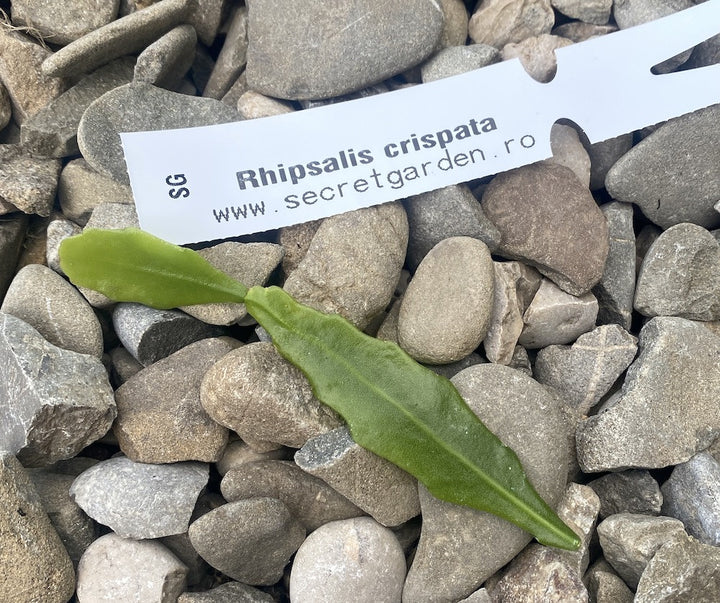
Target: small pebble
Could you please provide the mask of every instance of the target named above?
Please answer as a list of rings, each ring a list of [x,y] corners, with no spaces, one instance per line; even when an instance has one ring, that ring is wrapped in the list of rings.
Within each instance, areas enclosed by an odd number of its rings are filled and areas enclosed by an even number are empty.
[[[6,87],[5,87],[0,80],[0,131],[4,129],[9,124],[12,117],[12,104]]]
[[[484,44],[450,46],[444,48],[427,60],[421,67],[421,76],[424,83],[438,80],[481,68],[498,61],[500,57],[497,48]]]
[[[606,561],[601,558],[593,565],[584,578],[591,600],[597,603],[633,603],[634,594]]]
[[[687,533],[703,543],[720,547],[720,462],[707,452],[701,452],[686,462],[676,465],[669,478],[662,486],[663,503],[662,514],[682,520]]]
[[[113,430],[122,451],[133,461],[147,463],[170,463],[189,460],[214,462],[219,459],[228,439],[228,430],[212,420],[200,404],[200,386],[205,373],[226,354],[239,345],[237,341],[226,338],[208,338],[188,345],[132,376],[116,390],[115,395],[118,413]]]
[[[284,567],[305,539],[305,530],[299,522],[293,518],[285,505],[275,498],[257,497],[225,504],[205,514],[190,525],[189,534],[193,546],[208,563],[231,578],[250,585],[273,585],[282,577]]]
[[[603,25],[608,23],[613,5],[613,0],[551,0],[552,6],[560,12],[568,17],[590,24]]]
[[[28,217],[24,214],[18,212],[10,216],[3,217],[0,221],[0,256],[3,260],[0,264],[0,300],[3,299],[10,284],[16,272],[16,268],[23,246],[28,224]]]
[[[440,39],[437,45],[441,48],[464,45],[468,36],[468,25],[469,17],[465,3],[461,0],[438,0],[443,13],[444,19],[444,23]]]
[[[493,304],[494,270],[490,252],[485,244],[476,239],[468,237],[451,237],[440,242],[425,256],[410,283],[401,303],[398,319],[398,343],[407,353],[418,361],[433,364],[442,364],[458,361],[477,348],[487,333]],[[442,296],[443,304],[436,304],[438,295]]]
[[[169,603],[176,601],[185,588],[188,568],[168,549],[157,541],[124,539],[113,533],[103,535],[91,545],[82,557],[78,568],[77,589],[78,603],[94,603],[100,601],[127,601]]]
[[[122,455],[100,462],[82,473],[75,479],[70,490],[71,497],[88,515],[100,523],[109,527],[122,538],[149,539],[187,532],[191,514],[201,490],[207,483],[209,476],[208,465],[200,463],[176,463],[163,465],[136,463]]]
[[[302,470],[323,480],[338,492],[354,503],[379,523],[388,527],[397,526],[420,514],[420,505],[417,490],[417,480],[394,464],[356,444],[345,426],[310,439],[295,455],[295,461]]]
[[[276,99],[266,96],[251,90],[247,90],[238,98],[236,107],[240,115],[245,119],[254,119],[289,113],[295,110],[289,102]]]
[[[17,209],[28,214],[35,214],[45,217],[49,216],[52,209],[61,168],[59,160],[35,156],[18,145],[0,145],[0,198],[11,204]]]
[[[550,144],[553,156],[547,161],[568,167],[584,185],[589,187],[591,175],[591,160],[589,154],[585,149],[575,128],[558,123],[552,124]]]
[[[474,42],[487,44],[499,49],[509,43],[521,41],[529,37],[549,33],[553,26],[555,17],[549,0],[487,0],[477,5],[469,21],[469,34]]]
[[[653,516],[660,515],[663,502],[663,497],[659,484],[647,470],[630,470],[621,472],[610,473],[587,483],[598,495],[601,502],[600,515],[601,519],[620,513],[644,514]]]
[[[230,19],[227,33],[221,50],[203,92],[203,96],[220,100],[228,91],[244,69],[246,64],[248,45],[248,9],[243,6],[235,9]]]
[[[363,511],[320,478],[312,475],[290,461],[272,460],[258,460],[230,470],[224,477],[221,483],[221,491],[225,499],[229,502],[257,497],[271,497],[283,502],[295,519],[301,522],[308,533],[331,521],[350,518],[362,515]]]
[[[66,238],[81,234],[82,228],[72,221],[61,218],[57,218],[50,221],[47,228],[46,264],[51,269],[60,275],[65,276],[64,272],[60,266],[59,247],[62,241]]]
[[[178,85],[190,68],[194,60],[197,37],[195,30],[192,25],[184,24],[173,28],[141,52],[137,59],[134,71],[134,80],[148,83],[163,88],[171,89]]]
[[[633,137],[631,133],[621,135],[617,137],[591,144],[586,147],[591,161],[591,172],[590,189],[594,191],[604,187],[606,178],[608,172],[617,161],[633,147]],[[573,40],[577,42],[581,40]]]
[[[276,460],[282,460],[288,458],[288,450],[282,447],[264,452],[257,452],[245,442],[238,439],[229,442],[223,451],[221,458],[216,462],[216,468],[222,478],[231,470],[242,467],[243,465],[257,461]]]
[[[506,44],[501,51],[501,59],[506,60],[518,58],[529,75],[537,81],[545,83],[550,82],[556,73],[557,65],[554,52],[558,49],[571,45],[571,41],[561,37],[545,33],[535,37],[529,37],[520,42]],[[585,178],[580,179],[585,185]]]
[[[231,581],[222,584],[207,591],[199,592],[185,592],[178,598],[177,603],[274,603],[275,599],[269,594],[248,585],[239,582]]]
[[[531,349],[542,348],[546,346],[569,343],[575,340],[581,335],[590,331],[595,324],[598,310],[597,298],[589,292],[579,296],[572,295],[564,291],[549,279],[543,279],[535,295],[523,315],[524,326],[517,343]]]
[[[352,601],[356,603],[394,603],[400,601],[406,570],[405,558],[401,546],[393,533],[370,518],[363,517],[328,523],[311,534],[302,544],[295,557],[290,578],[290,602],[295,603],[334,603],[338,601]]]

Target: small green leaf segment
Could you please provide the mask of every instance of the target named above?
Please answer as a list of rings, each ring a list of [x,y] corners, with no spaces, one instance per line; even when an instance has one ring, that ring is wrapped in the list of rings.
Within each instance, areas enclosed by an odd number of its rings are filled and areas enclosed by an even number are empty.
[[[110,231],[89,230],[60,244],[61,266],[72,282],[101,292],[117,301],[134,301],[158,308],[213,302],[245,302],[248,311],[269,334],[279,352],[306,375],[319,399],[339,413],[346,420],[355,442],[398,465],[419,479],[435,497],[498,515],[533,534],[540,543],[570,550],[579,548],[579,538],[540,497],[527,479],[517,455],[492,434],[470,409],[450,381],[421,366],[396,345],[365,335],[340,316],[323,314],[297,302],[279,287],[246,287],[211,266],[195,252],[175,246],[136,229]]]

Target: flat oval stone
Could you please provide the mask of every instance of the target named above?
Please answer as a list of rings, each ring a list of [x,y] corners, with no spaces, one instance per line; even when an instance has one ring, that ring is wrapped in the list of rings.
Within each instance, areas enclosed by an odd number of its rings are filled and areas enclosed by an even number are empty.
[[[126,132],[174,129],[239,121],[241,118],[237,112],[223,103],[214,99],[194,97],[165,90],[143,82],[137,82],[118,87],[102,96],[91,104],[83,115],[78,130],[78,145],[84,158],[93,168],[125,184],[129,183],[119,132]]]
[[[103,351],[103,336],[99,321],[90,306],[76,289],[51,269],[39,264],[30,264],[21,269],[12,281],[0,310],[23,320],[39,331],[49,342],[62,348],[100,358]]]
[[[643,260],[637,280],[634,305],[636,310],[646,316],[678,316],[692,320],[712,321],[720,319],[720,242],[704,228],[687,222],[669,228],[658,237],[648,250]]]
[[[588,189],[581,183],[570,169],[563,166],[546,163],[537,163],[500,174],[491,181],[481,199],[484,212],[500,231],[501,240],[497,253],[511,259],[518,259],[535,267],[566,292],[577,296],[586,293],[601,279],[609,247],[607,222]]]
[[[195,462],[164,464],[135,463],[122,455],[98,463],[78,476],[73,483],[70,490],[71,497],[90,517],[109,527],[121,537],[137,539],[147,539],[183,533],[188,529],[190,518],[201,490],[207,483],[209,476],[209,465]]]
[[[450,363],[459,360],[477,348],[487,332],[493,305],[494,281],[494,268],[490,253],[486,245],[477,239],[466,237],[451,237],[437,244],[424,258],[409,284],[402,301],[398,318],[398,344],[417,361],[434,364]]]
[[[639,206],[645,216],[664,229],[683,222],[690,222],[709,228],[720,226],[720,215],[712,208],[720,197],[720,171],[717,166],[720,162],[720,103],[704,109],[668,121],[632,148],[615,163],[606,176],[605,185],[611,196],[617,200],[634,203]]]
[[[301,546],[295,557],[290,578],[290,598],[293,603],[328,603],[338,601],[371,601],[375,603],[394,603],[400,600],[406,570],[405,557],[397,538],[393,533],[370,518],[362,517],[326,524],[311,534]],[[334,568],[330,572],[325,568]]]
[[[457,374],[452,381],[469,406],[496,435],[516,452],[529,479],[541,496],[553,507],[559,502],[565,490],[570,450],[567,426],[558,401],[547,389],[522,372],[499,364],[479,364],[466,369]],[[488,578],[512,559],[531,539],[530,534],[494,515],[435,499],[424,487],[420,486],[420,498],[423,520],[422,532],[415,557],[403,590],[403,602],[416,603],[457,600],[470,594]]]
[[[247,78],[250,88],[271,96],[293,100],[327,98],[358,90],[397,74],[419,63],[435,49],[443,29],[443,13],[438,3],[431,0],[407,0],[402,3],[385,2],[381,0],[359,0],[352,2],[317,3],[310,0],[256,0],[249,5],[248,30]]]

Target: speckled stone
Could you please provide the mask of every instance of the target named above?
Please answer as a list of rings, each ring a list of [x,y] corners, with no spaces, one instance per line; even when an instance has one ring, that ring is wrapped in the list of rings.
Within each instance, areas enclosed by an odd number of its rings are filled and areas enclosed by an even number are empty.
[[[407,0],[401,5],[375,0],[362,0],[351,3],[336,3],[322,6],[310,0],[256,0],[249,5],[248,30],[247,78],[251,88],[270,96],[288,99],[310,99],[334,97],[354,91],[383,80],[419,63],[435,49],[442,33],[444,17],[439,3],[428,0]]]
[[[629,470],[629,471],[610,473],[587,483],[598,495],[601,502],[600,519],[619,513],[627,513],[651,515],[660,515],[663,497],[658,483],[647,470]]]
[[[221,99],[228,91],[243,71],[246,64],[248,45],[248,12],[245,6],[236,7],[230,19],[227,33],[224,42],[203,92],[203,96],[217,99]]]
[[[499,60],[499,51],[495,48],[486,44],[471,44],[469,45],[455,45],[444,48],[425,62],[421,68],[421,76],[424,83],[449,77],[484,67]]]
[[[134,71],[134,81],[141,81],[164,88],[171,88],[178,85],[193,63],[197,38],[196,32],[192,25],[184,24],[172,29],[141,52],[137,59]]]
[[[554,21],[554,14],[549,0],[487,0],[477,5],[469,21],[469,35],[477,43],[482,43],[501,48],[508,43],[521,41],[529,37],[551,32]]]
[[[551,0],[552,6],[565,15],[571,18],[590,24],[603,25],[608,23],[613,5],[613,0]]]
[[[28,214],[35,214],[45,217],[50,215],[54,200],[61,168],[59,160],[35,156],[19,145],[10,145],[0,145],[0,201],[8,202],[21,211]]]

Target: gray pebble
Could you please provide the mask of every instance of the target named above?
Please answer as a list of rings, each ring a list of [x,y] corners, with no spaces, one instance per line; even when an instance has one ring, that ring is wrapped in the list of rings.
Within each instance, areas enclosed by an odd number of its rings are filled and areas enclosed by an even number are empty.
[[[232,578],[250,585],[267,585],[276,583],[282,576],[285,565],[305,539],[305,530],[299,522],[293,518],[285,505],[275,498],[258,497],[225,504],[202,516],[190,525],[189,534],[193,546],[210,565]]]
[[[98,358],[59,348],[46,341],[38,332],[25,322],[10,315],[0,312],[0,414],[5,417],[0,427],[0,448],[17,454],[25,466],[43,466],[75,455],[83,448],[103,436],[108,430],[116,414],[115,403],[105,368]]]
[[[257,461],[278,460],[282,460],[288,458],[288,450],[282,447],[264,452],[258,452],[251,448],[246,442],[236,439],[229,442],[223,451],[222,455],[215,465],[219,474],[223,477],[231,470],[242,467],[243,465]]]
[[[295,110],[289,102],[275,99],[261,94],[251,90],[247,90],[238,98],[236,107],[241,116],[245,119],[254,119],[289,113]]]
[[[50,221],[47,228],[46,260],[47,266],[60,275],[65,276],[64,272],[60,265],[59,248],[62,241],[66,238],[81,234],[82,230],[80,226],[69,220],[62,218],[57,218]],[[1,256],[3,251],[0,251]]]
[[[720,226],[720,216],[712,208],[720,196],[720,176],[717,166],[720,161],[720,103],[668,121],[622,156],[609,171],[606,178],[606,189],[615,200],[631,202],[639,206],[645,216],[661,227],[666,228],[684,222],[691,222],[708,228]]]
[[[54,45],[64,45],[92,31],[109,23],[116,18],[119,6],[119,0],[108,0],[101,2],[90,0],[15,0],[12,4],[12,10],[11,15],[13,24],[29,26],[33,28],[48,42]]]
[[[173,28],[141,52],[137,59],[134,71],[134,80],[148,83],[164,88],[172,88],[178,84],[190,68],[194,60],[197,37],[195,30],[192,25],[184,24]]]
[[[403,202],[407,214],[409,229],[409,236],[407,250],[407,266],[413,273],[422,260],[432,248],[443,240],[451,237],[464,236],[476,238],[486,244],[490,251],[494,251],[500,240],[500,234],[484,213],[481,206],[466,185],[453,185],[410,197]]]
[[[98,536],[98,532],[95,522],[85,514],[82,510],[72,499],[69,492],[74,480],[74,476],[55,473],[49,470],[41,469],[29,470],[29,476],[38,493],[43,507],[76,567],[83,553]]]
[[[590,596],[590,600],[596,603],[633,603],[634,594],[625,583],[614,571],[610,565],[605,560],[601,558],[592,566],[584,578]]]
[[[44,601],[61,603],[69,600],[73,595],[75,584],[73,565],[69,556],[43,508],[40,497],[20,462],[9,453],[0,452],[0,564],[3,569],[0,590],[4,601]]]
[[[275,599],[271,595],[251,586],[238,582],[233,581],[227,582],[215,587],[210,590],[201,592],[185,592],[178,598],[177,603],[274,603]]]
[[[443,29],[443,13],[438,3],[427,0],[408,0],[401,5],[375,0],[321,6],[308,0],[278,3],[274,0],[256,0],[249,6],[248,29],[247,79],[251,88],[267,95],[287,99],[313,99],[334,97],[363,88],[399,73],[419,63],[435,49]]]
[[[720,243],[704,228],[686,222],[669,228],[659,236],[648,250],[641,265],[635,292],[635,308],[645,316],[678,316],[694,320],[720,320]]]
[[[394,464],[363,448],[353,441],[348,429],[342,427],[310,439],[295,455],[295,461],[301,469],[327,482],[331,487],[354,503],[381,524],[390,527],[397,526],[420,514],[420,505],[417,490],[417,480]]]
[[[463,45],[451,46],[444,48],[434,55],[423,64],[421,70],[421,76],[424,83],[449,77],[484,67],[499,60],[499,53],[497,49],[485,44],[471,44],[467,46]]]
[[[201,403],[213,420],[235,431],[244,439],[268,441],[296,448],[301,447],[309,438],[339,426],[341,422],[338,416],[328,407],[315,398],[309,383],[299,370],[281,357],[272,344],[259,342],[246,345],[228,354],[214,365],[205,375],[201,388]]]
[[[125,539],[111,532],[99,538],[90,546],[81,559],[78,570],[77,587],[77,595],[78,603],[93,603],[99,601],[127,601],[169,603],[176,601],[185,588],[188,568],[168,549],[157,541]]]
[[[604,556],[623,579],[633,589],[637,588],[638,582],[648,562],[662,545],[671,540],[680,539],[686,535],[681,521],[671,518],[621,513],[609,517],[598,525],[597,531]]]
[[[570,452],[566,424],[558,403],[546,388],[519,371],[497,364],[480,364],[461,371],[451,380],[468,404],[493,433],[516,452],[529,479],[543,498],[553,507],[558,503],[564,493]],[[418,548],[403,591],[403,600],[412,603],[459,599],[472,593],[488,578],[513,558],[532,539],[528,533],[491,514],[441,501],[432,496],[421,485],[420,496],[423,519],[423,528]]]
[[[78,131],[78,144],[84,158],[93,168],[125,184],[129,183],[119,132],[173,129],[230,122],[239,120],[238,113],[217,100],[194,97],[169,91],[141,82],[119,87],[107,93],[91,104],[83,115]],[[154,6],[163,6],[176,0],[166,0]],[[190,0],[178,0],[185,3]],[[141,14],[151,8],[136,14]]]
[[[227,33],[216,62],[203,92],[203,96],[217,99],[221,99],[228,91],[243,71],[246,64],[248,45],[248,11],[244,5],[235,9],[230,19]]]
[[[307,473],[295,463],[278,460],[259,460],[254,462],[246,463],[229,471],[224,477],[221,483],[221,491],[225,499],[229,502],[257,497],[270,497],[282,501],[295,519],[299,520],[308,533],[331,521],[345,519],[362,515],[363,511],[320,478]]]
[[[463,0],[439,0],[439,4],[443,12],[444,19],[444,23],[440,39],[437,46],[441,48],[464,45],[468,36],[468,25],[469,17],[468,12]]]
[[[598,310],[597,298],[589,292],[579,296],[572,295],[564,291],[549,279],[543,279],[535,295],[523,315],[524,326],[517,343],[529,349],[538,349],[546,346],[569,343],[591,330],[595,324]]]
[[[0,310],[24,321],[36,329],[43,337],[56,346],[82,354],[89,354],[101,359],[103,351],[103,337],[99,321],[90,306],[72,285],[48,267],[38,264],[30,264],[21,269],[11,283]]]
[[[129,186],[123,185],[91,168],[83,158],[72,160],[65,165],[61,173],[58,188],[58,195],[63,214],[69,219],[81,226],[85,226],[94,209],[103,203],[112,203],[133,204],[132,192]]]
[[[458,373],[466,368],[473,366],[477,364],[486,363],[488,360],[480,354],[476,352],[473,352],[459,361],[442,365],[425,365],[431,370],[439,375],[443,376],[450,379]]]
[[[408,236],[407,217],[400,203],[389,203],[383,205],[352,211],[325,219],[316,232],[305,256],[296,269],[287,278],[283,289],[298,301],[323,312],[340,314],[360,329],[368,325],[373,317],[382,312],[390,302],[404,262]]]
[[[613,5],[613,0],[551,0],[552,6],[565,15],[573,19],[577,19],[585,23],[601,25],[608,23]]]
[[[0,81],[0,131],[4,129],[9,124],[12,117],[12,104],[6,87]]]
[[[141,304],[128,302],[116,304],[112,314],[114,328],[123,345],[142,365],[148,366],[192,343],[206,338],[219,336],[221,333],[219,329],[199,321],[182,312],[174,310],[157,310]]]
[[[86,470],[75,479],[70,490],[71,497],[88,515],[100,523],[109,527],[122,538],[147,539],[182,533],[187,530],[192,512],[200,492],[206,486],[209,476],[208,465],[194,462],[165,464],[166,465],[137,463],[123,456],[118,456],[101,462]]]
[[[551,129],[551,138],[550,143],[553,156],[546,161],[562,165],[572,170],[580,182],[589,187],[591,174],[591,162],[590,157],[583,145],[577,131],[572,127],[558,123],[554,123]]]
[[[40,70],[42,62],[52,56],[52,52],[25,34],[2,27],[0,31],[0,77],[12,101],[14,120],[19,124],[36,113],[64,91],[67,84],[64,80],[46,75]]]
[[[662,486],[663,501],[662,514],[674,517],[682,521],[688,534],[706,544],[720,547],[720,463],[709,452],[701,452],[686,462],[675,466],[670,477]]]
[[[273,271],[278,267],[283,255],[283,250],[281,246],[269,243],[248,243],[226,242],[198,251],[210,264],[248,287],[265,284]],[[244,304],[228,303],[214,303],[180,307],[184,312],[208,324],[221,325],[229,325],[243,321],[248,316]]]
[[[720,355],[720,338],[702,326],[680,318],[658,317],[647,323],[640,332],[639,343],[640,353],[628,370],[620,397],[616,402],[580,424],[577,431],[578,457],[581,468],[587,472],[622,469],[627,467],[646,468],[663,467],[683,462],[710,445],[720,428],[720,375],[717,370],[717,359]],[[662,446],[658,446],[658,433],[662,433]],[[668,354],[672,355],[673,362],[668,362]]]
[[[165,0],[145,9],[113,21],[84,35],[60,49],[45,60],[42,65],[42,72],[50,76],[65,76],[88,72],[118,57],[139,51],[168,31],[185,20],[189,15],[194,5],[193,0]]]
[[[539,350],[534,367],[535,378],[541,383],[553,387],[561,393],[564,399],[575,411],[578,415],[585,415],[607,393],[618,378],[627,368],[633,360],[637,351],[637,338],[633,336],[617,325],[604,325],[580,336],[572,346],[563,346],[551,345]]]
[[[240,344],[229,338],[211,338],[192,343],[153,364],[130,378],[114,392],[118,413],[113,430],[122,451],[133,461],[147,463],[168,463],[191,460],[209,462],[214,462],[219,459],[228,439],[227,429],[213,421],[207,414],[200,404],[200,385],[203,377],[213,364]]]
[[[129,58],[123,58],[112,62],[84,77],[80,81],[23,122],[21,126],[21,142],[26,149],[43,156],[56,157],[78,155],[77,130],[83,114],[90,104],[107,92],[132,81],[134,61]]]
[[[673,601],[691,601],[695,603],[711,603],[720,600],[720,550],[716,547],[701,543],[689,537],[672,540],[659,548],[647,565],[638,585],[634,603],[669,603]]]
[[[482,43],[501,48],[508,43],[521,41],[529,37],[551,32],[554,21],[554,14],[549,0],[487,0],[477,6],[469,21],[469,35],[477,43]]]
[[[629,471],[610,473],[587,483],[598,495],[601,502],[600,515],[601,519],[620,513],[626,513],[650,515],[660,515],[663,502],[663,496],[658,483],[647,470],[627,470]]]
[[[516,43],[509,43],[503,46],[501,52],[501,60],[519,59],[525,70],[534,80],[545,83],[552,80],[556,72],[557,64],[554,53],[557,49],[573,44],[570,40],[554,35],[546,33],[528,38]],[[581,177],[581,183],[586,184],[585,179]]]
[[[600,206],[607,221],[609,233],[609,251],[601,280],[592,290],[599,303],[598,322],[602,324],[615,323],[626,329],[630,329],[632,320],[633,303],[635,292],[636,260],[636,251],[632,205],[618,202],[611,202]]]
[[[497,253],[507,258],[520,260],[535,267],[571,295],[584,295],[601,279],[609,247],[607,223],[591,194],[570,169],[559,165],[540,163],[522,167],[499,175],[492,180],[483,194],[482,205],[486,215],[500,231],[502,239]]]
[[[434,364],[440,364],[458,361],[478,347],[487,332],[493,305],[494,273],[493,263],[487,246],[479,240],[468,237],[451,237],[440,242],[425,256],[409,285],[402,300],[398,318],[398,343],[407,353],[418,361]],[[443,300],[442,304],[437,303],[439,294]]]
[[[591,168],[590,189],[594,191],[604,187],[607,174],[613,165],[626,153],[633,147],[633,135],[630,133],[621,135],[617,137],[591,144],[587,146],[587,151],[591,161]]]
[[[326,524],[314,532],[302,544],[295,557],[290,578],[290,599],[292,603],[334,603],[338,601],[352,601],[356,603],[395,603],[400,601],[406,570],[405,558],[401,546],[393,533],[370,518],[363,517]]]
[[[60,160],[52,159],[35,156],[18,145],[0,145],[0,199],[11,204],[20,211],[29,214],[37,214],[44,217],[49,216],[52,209],[61,168]]]

